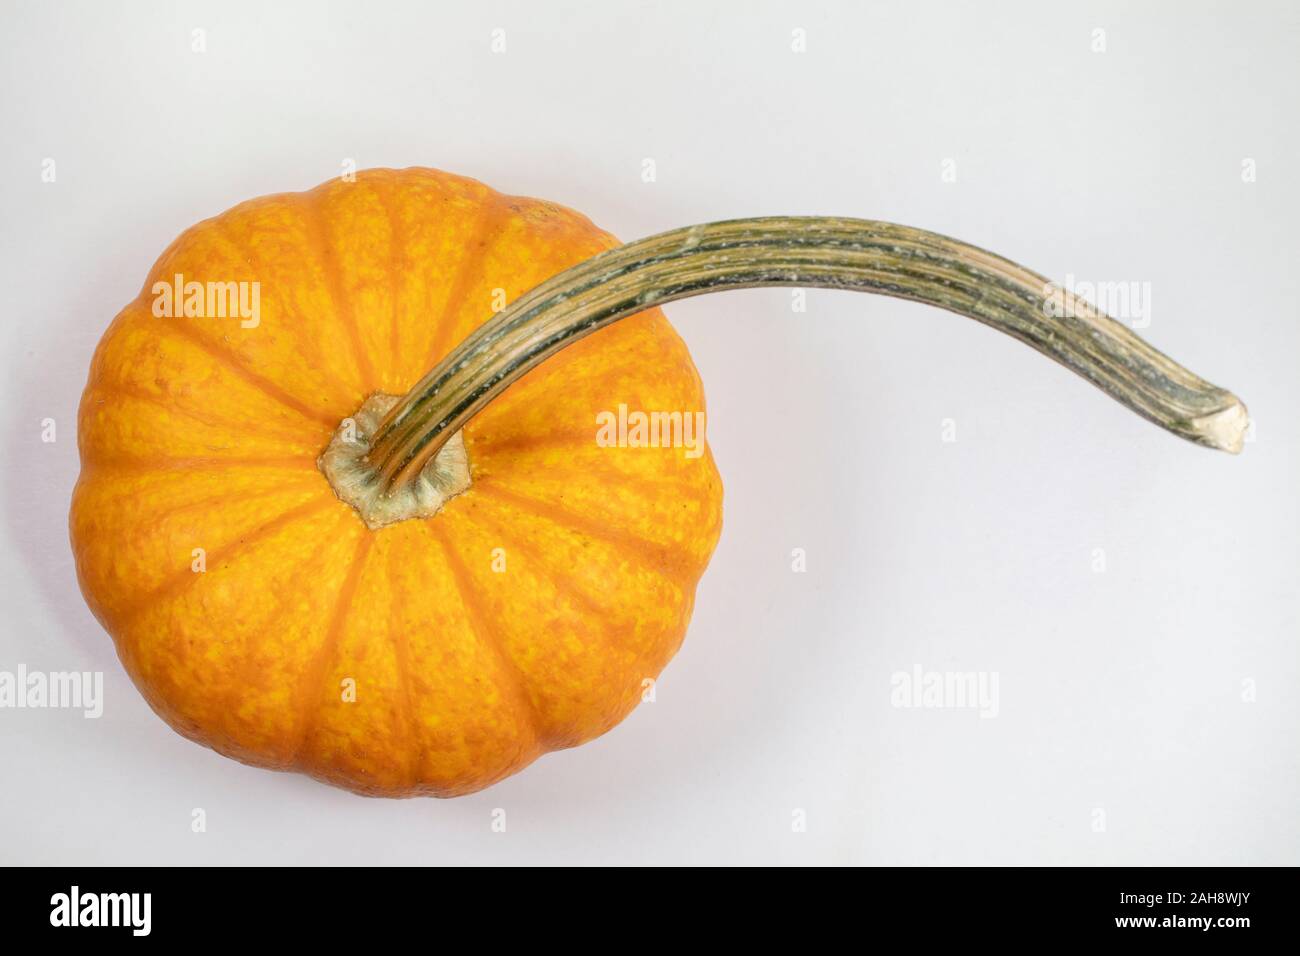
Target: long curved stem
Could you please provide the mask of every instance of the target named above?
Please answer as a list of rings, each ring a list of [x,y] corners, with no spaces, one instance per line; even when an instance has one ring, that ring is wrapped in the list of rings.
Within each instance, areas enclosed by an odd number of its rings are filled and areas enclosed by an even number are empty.
[[[1204,381],[1083,300],[1025,268],[977,248],[931,232],[877,221],[821,217],[774,217],[721,222],[679,229],[615,248],[571,268],[530,291],[478,329],[443,360],[391,409],[375,430],[366,458],[383,495],[413,480],[450,437],[513,381],[569,344],[624,317],[673,300],[726,289],[768,286],[802,286],[867,291],[924,302],[976,319],[1018,339],[1076,372],[1136,413],[1193,442],[1233,452],[1239,451],[1247,420],[1244,406],[1230,393]]]

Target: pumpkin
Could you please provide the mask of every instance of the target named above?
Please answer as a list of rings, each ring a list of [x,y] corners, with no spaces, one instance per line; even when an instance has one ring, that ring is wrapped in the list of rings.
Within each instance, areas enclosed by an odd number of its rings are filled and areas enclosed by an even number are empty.
[[[599,332],[515,383],[463,432],[473,478],[433,517],[371,529],[335,494],[316,464],[336,429],[374,394],[400,395],[504,301],[618,242],[585,217],[551,203],[503,195],[473,180],[424,169],[364,172],[308,192],[259,198],[188,229],[160,256],[138,297],[118,314],[95,352],[79,413],[80,474],[69,518],[78,576],[89,606],[113,639],[123,665],[152,708],[181,734],[249,765],[302,772],[364,794],[450,796],[480,790],[550,750],[577,745],[613,727],[634,707],[682,642],[697,586],[720,533],[722,488],[711,454],[615,454],[595,443],[595,413],[620,409],[704,411],[702,384],[683,342],[656,308]],[[246,283],[257,289],[258,317],[174,315],[190,282]],[[157,305],[167,287],[182,290],[167,309]]]
[[[636,704],[683,641],[698,583],[720,534],[722,487],[700,425],[692,443],[685,426],[704,417],[704,392],[685,346],[655,306],[685,296],[745,286],[804,285],[878,292],[932,304],[986,323],[1036,348],[1167,430],[1208,447],[1239,451],[1248,418],[1236,396],[1199,378],[1084,301],[1024,268],[948,237],[887,223],[819,216],[741,220],[690,227],[622,246],[579,214],[549,203],[500,195],[478,182],[430,170],[374,170],[311,191],[256,199],[187,230],[158,260],[140,295],[116,317],[94,355],[78,421],[82,470],[71,507],[71,536],[81,588],[145,699],[179,733],[251,765],[298,771],[363,794],[455,796],[488,786],[550,750],[577,745],[615,726]]]

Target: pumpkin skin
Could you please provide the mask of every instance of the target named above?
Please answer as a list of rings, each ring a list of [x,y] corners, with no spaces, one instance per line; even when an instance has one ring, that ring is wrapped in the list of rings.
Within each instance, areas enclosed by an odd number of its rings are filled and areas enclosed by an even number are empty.
[[[720,534],[722,486],[710,453],[688,458],[681,449],[599,447],[596,415],[609,409],[703,411],[703,387],[685,346],[657,308],[610,326],[559,353],[510,387],[463,430],[473,484],[431,518],[407,520],[373,531],[335,495],[316,462],[337,427],[373,393],[402,394],[501,304],[572,265],[618,243],[583,216],[554,204],[500,194],[475,181],[428,169],[373,170],[305,192],[256,198],[187,230],[161,255],[139,296],[117,316],[96,349],[79,412],[80,473],[69,518],[81,590],[144,698],[180,734],[248,764],[303,773],[362,794],[455,796],[487,787],[553,749],[575,746],[610,729],[629,713],[684,639],[697,585]],[[247,329],[238,318],[156,317],[152,289],[178,274],[187,280],[260,283],[260,321]]]

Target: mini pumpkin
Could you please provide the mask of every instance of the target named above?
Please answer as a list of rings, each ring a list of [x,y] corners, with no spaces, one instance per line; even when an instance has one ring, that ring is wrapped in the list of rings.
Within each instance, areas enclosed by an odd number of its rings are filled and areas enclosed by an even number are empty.
[[[256,767],[298,771],[369,796],[460,795],[492,784],[550,750],[577,745],[615,726],[636,704],[684,639],[697,585],[721,532],[722,485],[702,434],[692,450],[671,441],[624,441],[627,410],[693,419],[705,411],[702,385],[685,346],[655,304],[718,289],[767,285],[810,285],[880,292],[931,303],[989,324],[1048,354],[1162,427],[1200,443],[1236,451],[1246,422],[1244,408],[1072,294],[997,256],[925,231],[863,220],[775,218],[690,227],[623,247],[581,215],[550,203],[502,195],[475,181],[427,169],[373,170],[308,191],[257,198],[186,230],[160,257],[139,296],[115,318],[94,355],[78,418],[82,469],[71,506],[71,537],[81,589],[145,700],[179,733]],[[620,441],[599,440],[616,415]]]
[[[611,728],[630,711],[682,642],[697,583],[719,538],[722,488],[711,454],[613,454],[595,442],[594,411],[618,408],[704,410],[702,385],[684,343],[657,309],[601,331],[516,383],[463,432],[472,483],[431,517],[371,529],[335,493],[316,464],[337,428],[375,394],[400,395],[506,300],[618,242],[585,217],[551,203],[503,195],[471,179],[418,169],[367,172],[302,193],[249,201],[187,230],[161,255],[139,296],[116,317],[95,353],[79,414],[80,477],[71,508],[71,536],[82,590],[149,705],[180,733],[238,760],[273,769],[294,769],[367,794],[448,796],[474,791],[518,770],[547,750],[577,745]],[[235,282],[257,290],[258,317],[185,314],[176,295],[170,309],[157,308],[165,288]]]

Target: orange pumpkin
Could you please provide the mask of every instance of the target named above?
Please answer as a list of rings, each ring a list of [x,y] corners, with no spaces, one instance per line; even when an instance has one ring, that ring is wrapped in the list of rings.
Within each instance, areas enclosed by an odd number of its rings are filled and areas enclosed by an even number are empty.
[[[190,228],[162,254],[139,296],[116,317],[94,355],[78,418],[82,469],[69,518],[78,576],[89,605],[114,640],[123,664],[151,706],[179,733],[250,765],[302,772],[364,794],[451,796],[484,788],[553,749],[575,746],[612,728],[633,708],[683,640],[696,587],[720,532],[722,487],[710,454],[611,454],[594,440],[597,413],[618,408],[704,410],[702,386],[685,345],[656,308],[598,332],[525,375],[463,430],[470,484],[431,517],[371,529],[333,491],[316,463],[338,426],[375,393],[400,395],[499,306],[550,276],[618,243],[586,218],[554,204],[500,194],[475,181],[425,169],[371,171],[303,193],[258,198]],[[244,295],[248,309],[218,316],[227,289]]]
[[[576,745],[609,729],[628,713],[683,640],[697,584],[720,534],[722,488],[699,427],[685,449],[652,447],[614,455],[600,436],[617,414],[619,445],[634,414],[678,416],[676,438],[703,412],[702,388],[685,346],[653,305],[721,288],[803,285],[886,293],[960,312],[1028,343],[1167,430],[1208,447],[1240,451],[1249,418],[1236,396],[1195,376],[1088,303],[1031,271],[959,241],[901,225],[830,217],[763,218],[690,226],[621,247],[582,216],[547,203],[502,196],[473,181],[427,170],[378,171],[297,194],[256,199],[187,231],[161,257],[140,296],[117,317],[96,352],[80,413],[81,470],[70,526],[81,587],[145,698],[179,732],[249,764],[306,773],[368,795],[463,794],[490,784],[551,749]]]

